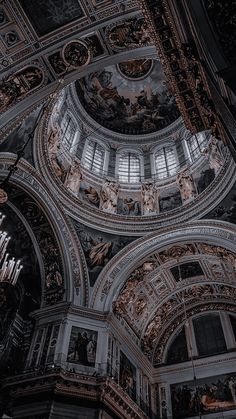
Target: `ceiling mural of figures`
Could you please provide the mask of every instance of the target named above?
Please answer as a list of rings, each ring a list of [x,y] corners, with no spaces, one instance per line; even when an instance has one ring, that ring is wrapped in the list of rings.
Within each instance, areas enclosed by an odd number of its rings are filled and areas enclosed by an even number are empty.
[[[179,116],[179,112],[174,98],[168,89],[160,61],[143,60],[139,59],[124,62],[118,65],[107,66],[102,70],[91,73],[76,83],[76,86],[79,98],[88,113],[99,123],[103,126],[113,131],[122,133],[135,135],[154,132],[162,129],[166,127],[176,120]]]
[[[113,50],[118,51],[127,48],[136,48],[141,45],[145,45],[151,43],[151,37],[148,28],[147,24],[143,18],[144,17],[135,17],[114,24],[108,27],[106,33],[108,40]]]

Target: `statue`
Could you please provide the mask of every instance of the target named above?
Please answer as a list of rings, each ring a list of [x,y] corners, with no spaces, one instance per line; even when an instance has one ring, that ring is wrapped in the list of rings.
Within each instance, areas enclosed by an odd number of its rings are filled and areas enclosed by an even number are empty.
[[[99,206],[100,202],[100,198],[98,193],[96,189],[90,186],[89,188],[84,190],[84,192],[88,201],[94,205]]]
[[[81,170],[80,169],[80,161],[75,157],[74,156],[73,163],[69,170],[64,184],[69,190],[75,194],[77,194],[79,191],[80,185],[82,178]]]
[[[193,178],[188,169],[183,170],[185,171],[180,172],[177,176],[177,183],[180,189],[182,200],[183,198],[183,202],[187,201],[196,197],[196,190],[194,184]]]
[[[101,209],[108,212],[112,213],[116,213],[117,209],[117,205],[118,193],[119,186],[117,182],[107,180],[104,184],[101,191]]]
[[[142,184],[141,191],[142,200],[143,206],[143,213],[144,215],[148,215],[151,213],[155,213],[157,209],[156,207],[157,205],[157,190],[154,184],[150,182],[151,183],[146,183]]]
[[[58,152],[60,148],[60,137],[61,131],[60,126],[56,123],[52,128],[52,130],[48,139],[48,150],[52,165],[54,170],[56,174],[60,179],[63,177],[64,171],[60,164],[59,164],[57,156],[58,156]]]
[[[212,137],[207,147],[203,150],[202,154],[208,158],[210,168],[214,170],[215,174],[216,174],[223,165],[224,161],[224,159],[219,149],[216,138]]]
[[[48,150],[51,161],[52,160],[57,158],[59,147],[60,149],[60,144],[59,144],[61,132],[60,126],[56,123],[52,128],[50,135],[48,139]]]

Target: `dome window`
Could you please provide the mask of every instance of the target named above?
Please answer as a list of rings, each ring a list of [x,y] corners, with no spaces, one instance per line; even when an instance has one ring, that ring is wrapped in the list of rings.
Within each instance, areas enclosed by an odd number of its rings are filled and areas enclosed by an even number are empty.
[[[189,154],[190,160],[192,162],[198,159],[205,148],[208,142],[208,137],[205,132],[204,132],[194,135],[186,141],[187,146]]]
[[[129,152],[120,155],[119,162],[119,166],[118,171],[119,181],[127,183],[136,183],[140,182],[140,158],[137,154]]]
[[[92,140],[89,140],[86,145],[86,146],[82,162],[83,162],[83,166],[87,169],[92,171],[93,172],[101,174],[103,170],[104,166],[105,153],[105,149],[101,145],[96,142]]]
[[[73,120],[69,114],[66,114],[62,121],[61,125],[62,135],[62,143],[66,149],[67,151],[71,151],[74,145],[76,130],[76,125]]]
[[[155,153],[155,166],[156,174],[158,179],[162,179],[175,175],[177,170],[177,164],[176,153],[174,148],[169,146],[167,146],[160,149]]]

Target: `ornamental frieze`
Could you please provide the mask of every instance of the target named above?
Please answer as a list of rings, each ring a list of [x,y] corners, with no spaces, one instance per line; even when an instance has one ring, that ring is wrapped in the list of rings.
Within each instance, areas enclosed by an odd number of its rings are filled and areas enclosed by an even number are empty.
[[[204,71],[199,59],[194,52],[195,48],[189,45],[182,45],[177,32],[170,8],[166,0],[159,0],[154,2],[146,0],[139,0],[140,5],[142,10],[152,38],[156,47],[165,72],[171,86],[175,94],[177,103],[183,118],[188,129],[193,133],[201,131],[205,129],[211,128],[213,134],[224,139],[224,134],[214,106],[211,97],[210,92]]]

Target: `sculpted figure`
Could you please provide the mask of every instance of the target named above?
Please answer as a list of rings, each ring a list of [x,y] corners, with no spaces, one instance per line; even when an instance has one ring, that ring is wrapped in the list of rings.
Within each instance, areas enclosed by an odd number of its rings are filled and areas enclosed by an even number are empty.
[[[89,202],[97,206],[99,206],[100,202],[100,198],[98,193],[96,189],[90,186],[89,188],[84,190],[85,195]]]
[[[54,127],[52,129],[50,135],[48,139],[48,150],[52,165],[57,176],[61,179],[64,173],[64,171],[59,162],[57,158],[59,149],[60,149],[60,137],[61,131],[59,125],[56,123]]]
[[[80,168],[80,161],[75,157],[74,156],[73,162],[70,168],[65,181],[65,186],[72,192],[76,194],[79,192],[80,185],[82,178],[82,176]]]
[[[146,215],[156,212],[157,200],[157,191],[155,185],[152,183],[145,183],[143,184],[142,185],[141,192],[143,207],[143,214]]]
[[[108,212],[112,213],[116,213],[117,209],[117,205],[118,193],[119,186],[116,182],[107,180],[104,184],[101,191],[101,201],[102,199],[101,205],[101,209]]]
[[[193,178],[188,169],[183,170],[185,171],[180,172],[177,176],[177,183],[180,189],[181,195],[184,202],[190,199],[193,199],[196,195],[196,190],[194,184]]]
[[[56,123],[54,127],[53,126],[50,135],[48,139],[48,150],[51,160],[56,159],[60,145],[59,144],[61,131],[59,125]]]
[[[202,153],[204,155],[208,158],[210,168],[214,170],[215,173],[219,172],[218,171],[222,166],[224,162],[224,159],[219,149],[216,138],[214,137],[212,137],[210,142],[209,143],[207,149],[206,147]]]

